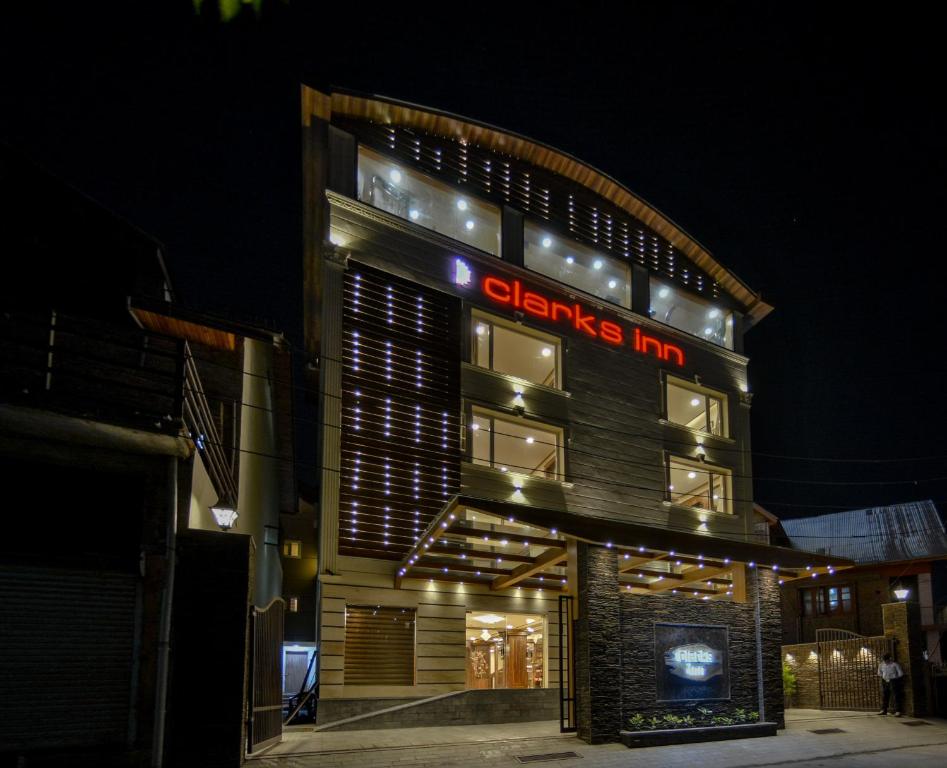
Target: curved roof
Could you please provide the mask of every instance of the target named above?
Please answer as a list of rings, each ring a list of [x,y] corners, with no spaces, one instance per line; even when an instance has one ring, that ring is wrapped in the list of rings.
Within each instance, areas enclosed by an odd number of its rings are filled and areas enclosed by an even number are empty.
[[[564,177],[586,188],[634,217],[662,236],[714,279],[725,290],[745,308],[749,326],[765,317],[773,308],[737,276],[714,259],[710,252],[670,219],[610,176],[566,153],[518,134],[452,114],[378,96],[335,91],[328,95],[303,85],[303,122],[308,125],[312,115],[328,121],[334,114],[386,124],[410,127],[437,135],[452,137],[509,155]]]

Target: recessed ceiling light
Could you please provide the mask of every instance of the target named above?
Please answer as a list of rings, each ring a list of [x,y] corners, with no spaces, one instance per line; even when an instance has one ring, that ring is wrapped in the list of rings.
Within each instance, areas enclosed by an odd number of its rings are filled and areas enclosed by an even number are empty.
[[[661,298],[666,298],[668,297],[670,293],[670,289],[665,287],[663,287],[659,290],[658,295]]]
[[[687,475],[688,479],[695,479],[696,477],[696,473],[692,471],[689,471]]]
[[[389,174],[391,181],[396,184],[400,183],[402,179],[402,173],[397,169],[392,169]]]
[[[567,256],[565,260],[566,260],[566,263],[570,265],[574,263],[574,257],[572,256]]]
[[[466,211],[468,208],[468,204],[466,200],[462,199],[458,199],[456,203],[457,208],[462,211]]]
[[[541,353],[543,357],[548,357],[552,355],[552,351],[551,348],[545,347],[541,349]]]
[[[415,221],[419,218],[420,214],[420,212],[416,209],[410,209],[409,212],[409,216],[411,220],[415,220]]]
[[[617,281],[613,279],[608,281],[608,286],[611,290],[617,287]]]
[[[700,399],[696,398],[693,398],[690,402],[690,406],[696,407],[700,405]]]
[[[473,220],[467,220],[465,224],[465,226],[468,231],[472,231],[474,228],[475,224]]]
[[[596,259],[593,263],[593,265],[592,265],[594,269],[599,270],[603,267],[603,263],[600,259]]]
[[[532,444],[536,441],[535,440],[532,436],[528,436],[524,439],[527,443],[528,444]]]
[[[545,248],[550,248],[552,244],[552,240],[551,238],[547,236],[542,239],[542,246]]]

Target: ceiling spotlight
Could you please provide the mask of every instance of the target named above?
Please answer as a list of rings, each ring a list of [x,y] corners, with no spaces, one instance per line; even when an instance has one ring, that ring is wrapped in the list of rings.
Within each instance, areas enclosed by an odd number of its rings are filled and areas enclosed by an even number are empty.
[[[694,407],[698,407],[701,403],[700,399],[695,397],[690,401],[690,405]],[[478,332],[479,334],[479,329]]]
[[[543,347],[541,351],[542,356],[544,357],[548,357],[552,355],[552,349],[547,347]]]
[[[567,264],[572,265],[574,262],[574,257],[570,255],[565,258]]]
[[[394,184],[398,184],[402,181],[402,176],[401,172],[397,169],[392,169],[389,174],[390,179]]]
[[[668,297],[670,293],[670,289],[666,287],[662,287],[658,293],[659,298],[663,299]]]
[[[688,480],[689,479],[695,479],[696,477],[696,473],[692,471],[691,471],[687,473]]]
[[[608,288],[613,289],[617,287],[617,281],[613,279],[610,279],[608,283]]]
[[[462,199],[458,199],[456,203],[457,208],[462,211],[466,211],[468,208],[468,204],[466,200]]]
[[[551,238],[547,236],[542,239],[542,246],[545,248],[550,248],[552,244],[552,240]]]
[[[409,216],[411,220],[417,221],[420,215],[420,212],[416,209],[410,209],[409,212]]]
[[[465,226],[468,231],[472,231],[473,230],[475,225],[473,220],[467,220],[465,224]]]
[[[525,438],[526,443],[529,444],[533,444],[535,441],[533,437],[529,436]]]
[[[602,260],[598,259],[596,259],[593,263],[592,267],[596,270],[600,270],[603,266],[604,265]]]

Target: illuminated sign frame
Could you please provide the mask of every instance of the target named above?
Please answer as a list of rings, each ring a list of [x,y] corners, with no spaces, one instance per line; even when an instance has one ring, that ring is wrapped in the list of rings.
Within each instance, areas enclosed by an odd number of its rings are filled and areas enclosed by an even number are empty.
[[[727,700],[731,699],[729,659],[729,627],[724,625],[706,625],[654,622],[654,652],[657,701],[700,701]]]
[[[604,318],[578,301],[565,302],[546,296],[540,291],[526,285],[519,278],[507,278],[486,272],[477,282],[482,294],[493,303],[550,323],[565,325],[589,338],[597,339],[614,347],[630,347],[636,353],[653,356],[662,361],[672,363],[679,367],[685,367],[685,353],[680,347],[663,341],[646,333],[638,325],[631,328]],[[466,289],[474,282],[473,270],[464,260],[456,258],[453,267],[453,283]]]

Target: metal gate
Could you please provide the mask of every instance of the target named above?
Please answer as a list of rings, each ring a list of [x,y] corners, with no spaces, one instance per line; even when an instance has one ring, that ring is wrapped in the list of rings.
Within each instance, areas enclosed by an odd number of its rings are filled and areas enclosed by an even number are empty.
[[[881,704],[880,682],[877,673],[878,666],[884,654],[894,652],[894,640],[883,637],[866,637],[843,630],[821,629],[816,632],[818,652],[820,703],[821,709],[878,711]]]
[[[264,609],[252,607],[250,613],[252,646],[251,653],[252,665],[247,702],[249,713],[247,730],[248,752],[252,753],[279,741],[282,733],[282,661],[284,602],[281,598],[276,598]]]
[[[573,597],[569,595],[560,595],[558,607],[558,624],[559,646],[558,662],[559,680],[560,732],[573,732],[577,730],[575,719],[575,700],[573,666]]]

